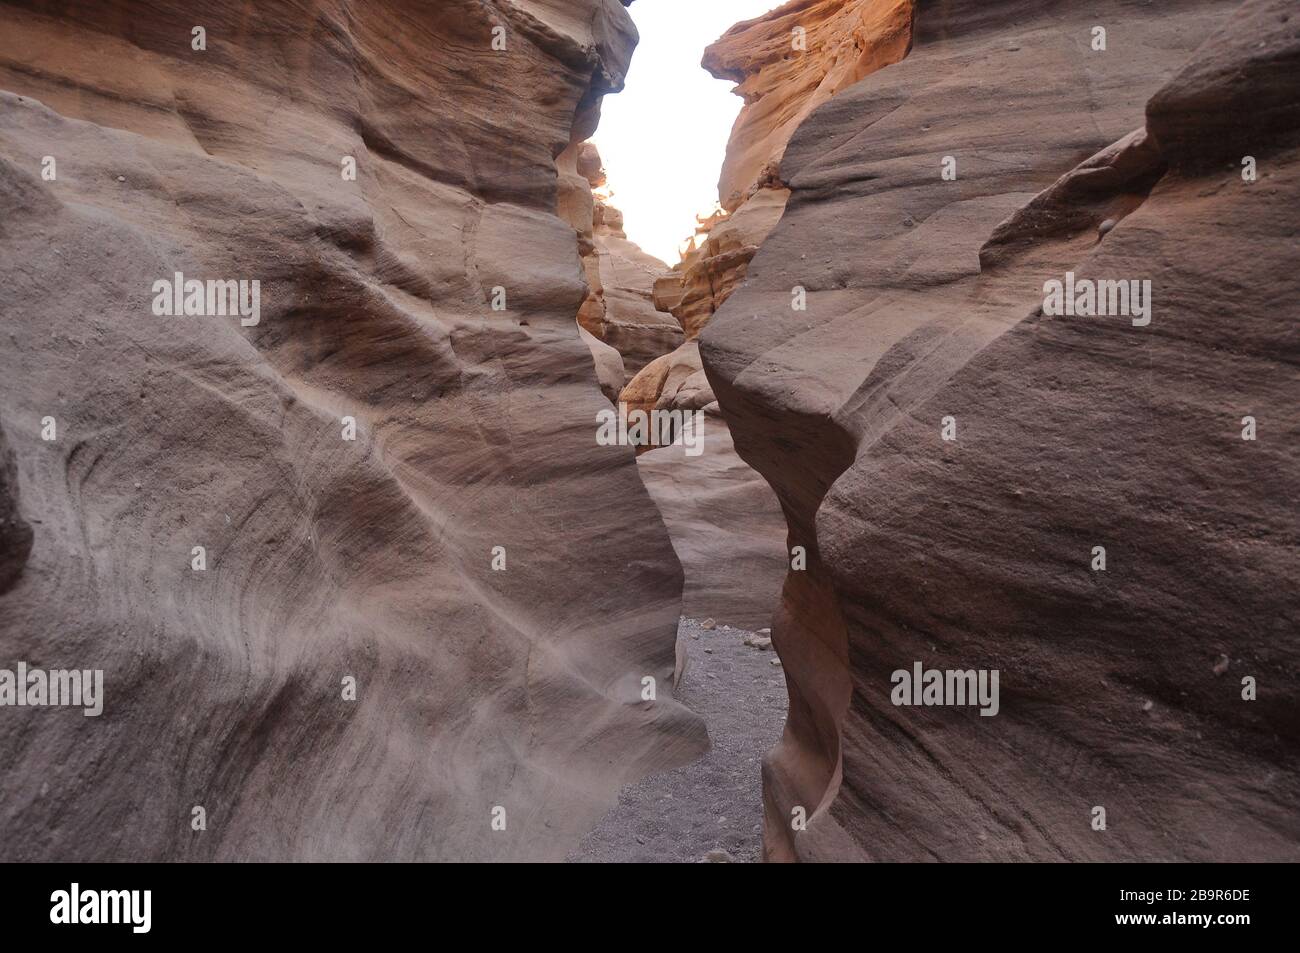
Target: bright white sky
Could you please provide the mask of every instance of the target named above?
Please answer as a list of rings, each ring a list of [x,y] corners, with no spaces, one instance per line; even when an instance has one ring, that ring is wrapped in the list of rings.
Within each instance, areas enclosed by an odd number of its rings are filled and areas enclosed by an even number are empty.
[[[704,49],[736,22],[754,18],[780,5],[783,0],[638,0],[629,9],[642,39],[633,56],[624,92],[604,98],[601,123],[593,138],[605,162],[613,204],[624,212],[627,237],[671,265],[679,260],[679,244],[693,233],[696,215],[711,212],[717,200],[717,182],[731,128],[743,101],[731,93],[734,83],[713,78],[699,66]]]

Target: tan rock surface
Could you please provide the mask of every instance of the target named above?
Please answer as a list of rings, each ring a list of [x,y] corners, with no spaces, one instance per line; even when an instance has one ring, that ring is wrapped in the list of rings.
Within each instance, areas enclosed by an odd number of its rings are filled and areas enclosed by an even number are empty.
[[[912,0],[794,0],[763,16],[737,25],[706,50],[702,66],[721,79],[732,79],[745,103],[732,130],[719,183],[720,213],[701,222],[693,246],[669,275],[655,285],[655,305],[675,316],[691,341],[744,278],[750,260],[782,216],[789,193],[781,182],[780,163],[790,137],[813,109],[859,79],[903,58],[911,42]]]
[[[656,357],[675,347],[683,341],[683,330],[673,317],[658,311],[653,304],[652,294],[655,281],[668,270],[664,263],[643,251],[619,232],[598,229],[595,240],[600,285],[603,290],[604,310],[602,321],[603,340],[622,353],[629,378]]]
[[[871,73],[901,60],[912,43],[913,0],[793,0],[760,17],[737,24],[706,50],[702,66],[718,78],[733,80],[746,105],[733,128],[718,188],[723,209],[735,211],[757,190],[781,183],[780,162],[790,138],[812,111],[837,93]]]
[[[612,402],[616,403],[623,388],[626,377],[623,361],[618,351],[596,338],[584,328],[579,327],[579,334],[591,352],[599,385],[603,394]]]
[[[693,758],[705,743],[701,724],[670,697],[682,570],[627,448],[596,445],[594,415],[607,404],[574,319],[585,292],[573,229],[558,217],[556,154],[590,134],[600,94],[620,85],[635,34],[623,6],[606,0],[261,3],[222,4],[97,2],[3,6],[0,30],[0,418],[14,465],[0,467],[1,569],[11,575],[23,522],[35,532],[29,557],[0,599],[0,662],[105,670],[104,715],[87,719],[79,711],[0,708],[0,857],[6,860],[561,859],[630,780]],[[194,279],[260,279],[260,320],[152,314],[153,283],[179,271]],[[495,24],[507,26],[508,51],[489,48]],[[193,24],[205,25],[207,51],[190,49]],[[658,678],[657,702],[640,699],[645,675]],[[58,439],[39,438],[43,416],[58,418]],[[57,158],[57,180],[41,179],[44,155]],[[192,546],[206,547],[206,570],[192,570]],[[190,828],[195,805],[206,808],[207,830]],[[509,295],[505,312],[489,307],[497,285]],[[356,441],[341,440],[344,416],[356,419]],[[344,156],[356,158],[356,181],[340,176]],[[347,676],[356,678],[356,702],[341,697]],[[506,829],[492,830],[493,808],[505,809]],[[504,547],[506,571],[491,569],[496,546]]]
[[[785,522],[775,496],[762,477],[738,457],[725,422],[716,412],[705,413],[700,455],[690,455],[682,445],[653,449],[636,457],[642,478],[663,515],[686,576],[682,613],[689,618],[713,618],[719,623],[748,630],[771,626],[787,564],[785,553]]]
[[[588,333],[619,352],[626,372],[625,383],[655,358],[675,348],[684,339],[681,327],[670,315],[659,312],[652,299],[655,282],[669,271],[668,266],[626,238],[622,213],[605,198],[592,193],[606,182],[606,174],[597,149],[591,142],[574,143],[556,160],[561,172],[560,215],[577,230],[588,292],[578,314],[578,321]]]
[[[624,388],[620,400],[628,405],[629,410],[672,409],[682,409],[684,405],[677,400],[678,392],[690,381],[688,394],[700,397],[694,401],[700,407],[713,402],[712,391],[707,391],[707,395],[700,390],[701,385],[707,390],[707,382],[700,379],[702,365],[697,341],[689,341],[670,353],[655,359]]]

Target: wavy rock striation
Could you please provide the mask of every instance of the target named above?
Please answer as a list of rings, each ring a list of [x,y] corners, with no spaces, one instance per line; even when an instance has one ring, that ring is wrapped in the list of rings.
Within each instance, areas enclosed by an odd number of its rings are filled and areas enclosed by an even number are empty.
[[[705,369],[743,456],[774,485],[789,521],[791,544],[808,547],[809,569],[789,572],[774,634],[792,695],[786,734],[765,765],[766,848],[769,859],[980,860],[1294,860],[1300,857],[1297,691],[1297,529],[1293,503],[1299,429],[1296,242],[1300,171],[1300,20],[1290,2],[1158,4],[938,0],[917,3],[910,55],[829,99],[801,124],[781,159],[780,176],[793,192],[782,219],[700,339]],[[902,707],[891,703],[892,672],[924,668],[1000,671],[1000,712],[987,718],[970,707]],[[1150,280],[1151,318],[1043,316],[1044,284],[1070,272],[1086,280]],[[807,312],[791,311],[792,286],[809,289]],[[808,811],[807,830],[792,829],[795,808]],[[1244,700],[1244,678],[1257,680],[1258,700]],[[1107,829],[1094,830],[1095,807],[1106,809]],[[1243,440],[1247,417],[1258,423],[1257,440]],[[1258,165],[1258,179],[1245,181],[1246,156]],[[1096,25],[1106,28],[1106,49],[1095,49]],[[956,179],[944,179],[945,156],[955,159]]]
[[[606,404],[574,319],[586,294],[574,231],[558,217],[556,156],[593,129],[601,94],[619,87],[636,35],[623,5],[606,0],[155,3],[146,17],[124,1],[0,6],[0,312],[0,411],[15,467],[0,469],[1,568],[11,588],[0,599],[0,662],[105,670],[104,715],[0,707],[0,856],[7,860],[562,859],[626,782],[697,755],[705,742],[701,724],[670,698],[682,571],[629,448],[597,446],[594,415]],[[154,314],[154,282],[179,272],[192,279],[260,280],[260,320]],[[26,565],[14,570],[24,522],[35,532]],[[658,679],[658,701],[641,700],[643,677]],[[45,415],[58,420],[57,440],[39,437]],[[192,48],[194,25],[206,30],[206,50]],[[506,50],[492,49],[493,27],[504,27]]]

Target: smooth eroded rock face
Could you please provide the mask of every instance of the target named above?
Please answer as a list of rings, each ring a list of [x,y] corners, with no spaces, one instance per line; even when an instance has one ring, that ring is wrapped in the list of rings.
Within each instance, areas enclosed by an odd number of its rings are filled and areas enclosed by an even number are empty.
[[[802,124],[780,162],[792,194],[783,218],[700,339],[704,365],[742,455],[774,485],[809,568],[789,573],[774,634],[792,693],[786,734],[764,767],[770,859],[978,860],[1293,860],[1300,856],[1296,638],[1297,304],[1295,241],[1300,180],[1296,112],[1300,20],[1287,2],[1074,3],[918,2],[911,54],[831,99]],[[895,705],[895,672],[925,669],[1000,672],[998,714],[983,718],[975,707]],[[1048,282],[1079,279],[1150,282],[1150,310],[1095,316],[1043,314]],[[808,287],[807,312],[790,309],[792,286]],[[809,815],[807,831],[792,831],[792,811]],[[1094,49],[1096,25],[1106,27],[1106,49]]]
[[[714,404],[703,416],[702,437],[694,454],[684,444],[650,450],[637,457],[640,474],[664,518],[686,576],[682,613],[689,618],[713,618],[724,625],[753,630],[770,627],[787,565],[784,553],[785,522],[778,504],[767,482],[737,456],[727,425]]]
[[[560,859],[602,815],[623,783],[699,753],[704,729],[670,697],[682,570],[628,448],[596,444],[596,412],[608,407],[574,318],[586,294],[574,230],[558,217],[556,156],[591,133],[600,94],[619,87],[636,34],[622,5],[607,0],[223,4],[98,2],[4,6],[0,34],[0,416],[14,464],[0,469],[1,565],[11,587],[0,599],[0,664],[104,670],[104,714],[0,707],[0,855],[7,859]],[[256,324],[235,316],[159,315],[157,284],[184,279],[261,281]],[[13,576],[16,526],[36,533],[22,574]],[[44,416],[57,418],[57,440],[40,439]],[[193,25],[206,29],[206,51],[192,49]],[[503,24],[508,48],[492,49],[492,28]],[[643,701],[644,678],[657,679],[657,700]]]
[[[683,330],[673,317],[655,309],[652,296],[655,282],[669,270],[664,263],[642,251],[636,244],[628,240],[620,228],[598,227],[595,237],[597,277],[602,294],[603,309],[598,326],[604,340],[622,354],[629,379],[655,358],[679,345],[684,339]],[[602,211],[612,211],[608,205]]]

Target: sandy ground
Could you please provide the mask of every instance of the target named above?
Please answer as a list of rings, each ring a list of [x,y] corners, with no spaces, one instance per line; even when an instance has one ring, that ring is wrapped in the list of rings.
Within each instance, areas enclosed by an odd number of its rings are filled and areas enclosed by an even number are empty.
[[[567,859],[576,862],[698,862],[712,851],[726,851],[734,861],[751,862],[762,858],[760,758],[780,737],[787,705],[783,675],[772,649],[762,650],[743,644],[749,631],[721,626],[708,630],[697,620],[682,619],[678,633],[690,656],[678,695],[684,704],[705,719],[712,746],[701,759],[680,769],[652,776],[622,790],[618,803]]]

